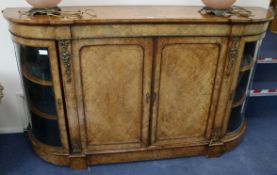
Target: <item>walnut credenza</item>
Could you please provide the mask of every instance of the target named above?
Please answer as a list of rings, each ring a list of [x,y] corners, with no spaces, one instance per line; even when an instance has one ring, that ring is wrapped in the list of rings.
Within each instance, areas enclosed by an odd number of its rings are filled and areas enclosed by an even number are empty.
[[[248,82],[260,42],[274,14],[262,8],[247,8],[253,12],[251,19],[237,17],[225,18],[199,14],[200,7],[171,7],[88,7],[62,8],[65,10],[92,9],[96,17],[85,14],[81,19],[49,17],[42,16],[28,17],[18,13],[27,9],[6,9],[3,13],[8,21],[15,47],[30,110],[31,124],[29,135],[34,149],[41,158],[54,164],[70,166],[74,168],[83,168],[91,164],[112,163],[196,155],[217,156],[235,147],[240,141],[246,127],[243,115],[243,108],[246,97]]]

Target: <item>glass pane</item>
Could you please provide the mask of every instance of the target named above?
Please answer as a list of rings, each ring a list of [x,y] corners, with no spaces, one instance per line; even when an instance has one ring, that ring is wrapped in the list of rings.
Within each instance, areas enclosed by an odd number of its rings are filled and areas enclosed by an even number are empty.
[[[244,120],[244,116],[243,118],[241,110],[242,108],[242,104],[241,106],[233,108],[231,114],[229,123],[228,127],[227,132],[232,132],[238,129],[241,125]]]
[[[247,72],[241,72],[239,76],[238,83],[236,91],[234,98],[234,101],[235,103],[242,99],[246,94],[245,94],[247,90],[246,88],[247,88],[248,81],[249,79],[250,71],[245,71]]]
[[[246,66],[251,64],[253,60],[253,57],[250,55],[244,55],[244,56],[242,60],[241,67],[242,68]]]
[[[242,124],[244,120],[244,117],[243,108],[246,98],[246,96],[250,74],[254,61],[255,53],[257,42],[249,42],[251,43],[246,43],[242,60],[240,68],[240,73],[238,78],[237,85],[233,99],[232,111],[231,111],[227,132],[232,132],[238,129]]]
[[[31,112],[32,126],[32,130],[33,134],[37,139],[43,143],[54,146],[60,146],[61,144],[59,132],[58,124],[56,120],[52,120],[46,119],[42,117],[35,114],[36,113]]]
[[[277,85],[277,64],[257,64],[256,67],[254,79],[252,87],[252,89],[276,89]]]
[[[18,44],[15,44],[16,52],[18,59],[25,91],[31,116],[32,125],[32,130],[33,136],[43,143],[54,146],[61,146],[59,127],[58,128],[57,112],[55,102],[50,64],[49,59],[48,52],[48,48],[32,47],[26,46]]]
[[[42,112],[51,115],[55,115],[57,114],[55,104],[54,96],[53,92],[52,87],[43,86],[34,83],[23,77],[25,89],[28,96],[29,102],[30,100],[30,105],[35,107]]]
[[[23,70],[28,72],[30,74],[36,78],[43,80],[47,80],[51,81],[52,79],[51,74],[49,61],[48,54],[48,49],[46,48],[34,48],[26,46],[20,45],[17,50],[19,51],[19,54],[18,55],[20,58],[21,65]]]
[[[244,55],[245,56],[251,56],[253,59],[255,55],[255,53],[257,42],[249,42],[245,44]]]

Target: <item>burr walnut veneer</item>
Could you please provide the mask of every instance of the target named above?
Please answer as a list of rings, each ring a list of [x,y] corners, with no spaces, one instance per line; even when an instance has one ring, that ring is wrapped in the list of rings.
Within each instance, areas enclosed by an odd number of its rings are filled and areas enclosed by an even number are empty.
[[[260,41],[263,37],[269,22],[273,15],[263,8],[246,8],[254,13],[250,18],[236,17],[225,18],[199,14],[200,7],[175,7],[68,7],[61,10],[91,9],[96,18],[86,14],[81,18],[62,18],[42,16],[29,17],[19,14],[19,10],[23,11],[28,9],[7,9],[2,13],[9,22],[9,27],[15,46],[20,69],[30,110],[31,124],[29,135],[34,149],[41,158],[54,164],[70,166],[74,168],[83,168],[91,164],[113,163],[197,155],[217,156],[231,149],[238,144],[246,128],[243,113],[249,78]]]

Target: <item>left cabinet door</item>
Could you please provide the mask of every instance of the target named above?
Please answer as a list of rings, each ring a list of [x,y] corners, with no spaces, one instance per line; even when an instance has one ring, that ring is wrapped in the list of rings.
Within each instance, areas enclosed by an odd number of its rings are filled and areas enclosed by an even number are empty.
[[[18,62],[18,66],[22,77],[22,81],[27,99],[31,121],[31,130],[30,134],[32,142],[36,150],[42,148],[47,152],[53,152],[68,153],[68,143],[66,129],[65,118],[63,106],[62,93],[60,79],[56,45],[55,41],[42,41],[25,39],[13,36],[14,45]]]
[[[84,151],[88,153],[95,153],[99,151],[103,151],[123,149],[133,149],[147,146],[148,136],[148,130],[150,102],[151,77],[152,59],[152,40],[143,38],[123,38],[121,39],[96,39],[78,40],[72,41],[73,49],[73,64],[75,76],[76,91],[78,102],[77,104],[82,104],[82,108],[78,107],[79,114],[83,147]]]

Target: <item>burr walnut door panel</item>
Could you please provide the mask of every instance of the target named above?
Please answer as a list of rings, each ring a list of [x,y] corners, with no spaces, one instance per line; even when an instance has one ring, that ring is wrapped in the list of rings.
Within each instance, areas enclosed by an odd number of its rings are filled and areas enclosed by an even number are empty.
[[[197,144],[206,144],[210,137],[216,103],[216,99],[218,98],[219,84],[221,80],[226,49],[227,39],[221,38],[202,38],[161,38],[157,40],[157,48],[155,68],[155,76],[154,91],[156,98],[153,107],[152,132],[152,144],[158,145],[173,144],[186,144],[190,145],[194,143]]]
[[[87,152],[92,152],[121,149],[146,147],[148,138],[149,118],[150,100],[149,100],[151,85],[152,53],[152,39],[128,39],[93,39],[89,40],[75,41],[74,48],[79,50],[79,71],[80,73],[82,98],[78,101],[83,104],[83,112],[81,116],[81,121],[83,115],[83,121],[82,131],[85,136],[85,148]]]

